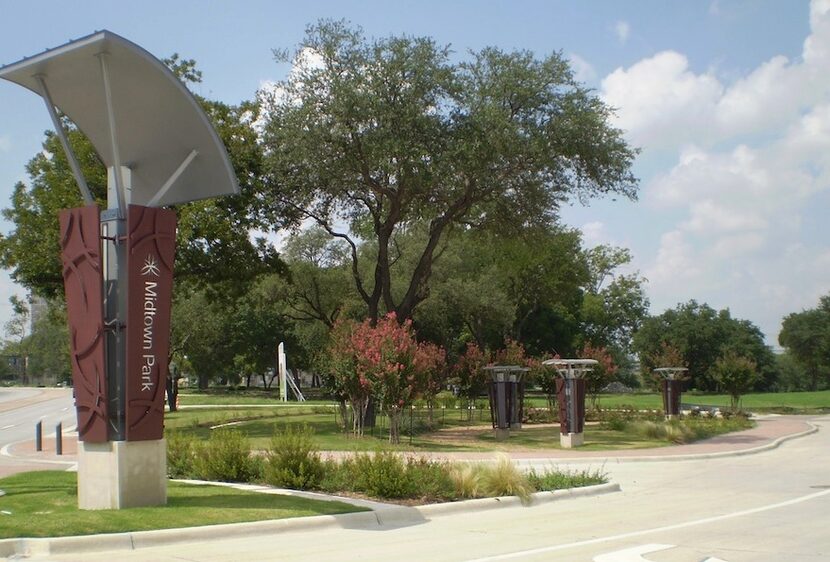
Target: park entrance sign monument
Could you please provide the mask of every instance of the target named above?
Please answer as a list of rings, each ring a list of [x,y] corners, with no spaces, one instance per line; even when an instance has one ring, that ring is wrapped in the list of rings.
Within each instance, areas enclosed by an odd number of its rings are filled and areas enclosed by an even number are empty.
[[[167,372],[176,215],[164,206],[238,192],[236,178],[222,142],[194,97],[166,66],[142,48],[111,32],[102,31],[0,68],[0,77],[28,88],[43,98],[86,205],[60,212],[60,236],[79,438],[78,498],[81,509],[116,509],[166,503],[166,449],[163,437],[163,401]],[[96,205],[69,143],[58,110],[89,138],[108,170],[107,207],[104,211]]]

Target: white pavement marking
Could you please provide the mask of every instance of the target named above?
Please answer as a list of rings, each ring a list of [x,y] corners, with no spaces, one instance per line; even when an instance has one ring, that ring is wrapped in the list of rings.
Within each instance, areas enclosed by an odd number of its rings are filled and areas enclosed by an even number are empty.
[[[648,560],[641,555],[668,549],[672,548],[676,545],[660,544],[647,544],[599,555],[593,558],[593,562],[639,562]]]
[[[9,424],[11,425],[7,425],[1,428],[0,429],[1,430],[9,429],[12,428],[16,427],[16,424]]]
[[[593,562],[646,562],[649,560],[642,555],[669,549],[675,548],[675,545],[655,544],[647,544],[599,555],[593,558]],[[709,557],[701,562],[728,562],[719,558]]]
[[[636,531],[570,543],[562,544],[487,557],[468,560],[468,562],[480,562],[512,559],[550,552],[569,549],[636,537],[648,534],[686,528],[754,514],[789,506],[818,498],[830,494],[830,489],[786,501],[755,508],[677,524]]]

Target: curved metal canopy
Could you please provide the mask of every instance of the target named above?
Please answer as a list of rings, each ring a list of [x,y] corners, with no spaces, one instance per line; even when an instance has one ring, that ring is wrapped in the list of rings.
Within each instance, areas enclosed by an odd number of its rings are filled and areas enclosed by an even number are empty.
[[[23,86],[44,97],[48,105],[55,105],[89,138],[107,167],[127,166],[131,171],[131,193],[119,194],[120,200],[139,205],[162,206],[239,192],[237,181],[224,146],[206,115],[190,92],[163,63],[139,46],[109,31],[102,31],[0,68],[0,77]]]

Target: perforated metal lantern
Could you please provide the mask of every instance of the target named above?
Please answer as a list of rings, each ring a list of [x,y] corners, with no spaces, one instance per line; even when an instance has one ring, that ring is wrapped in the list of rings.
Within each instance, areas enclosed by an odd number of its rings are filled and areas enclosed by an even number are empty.
[[[681,407],[682,380],[688,370],[687,368],[677,367],[660,367],[653,371],[663,379],[661,382],[663,403],[665,415],[670,418],[680,415]]]
[[[585,408],[585,382],[583,377],[599,363],[594,359],[552,359],[543,362],[544,365],[554,366],[560,377],[556,382],[557,400],[559,407],[560,435],[574,434],[581,434],[584,430]]]
[[[514,365],[494,365],[483,368],[490,373],[491,378],[488,388],[489,401],[492,425],[497,438],[506,438],[511,427],[516,428],[521,427],[521,418],[523,405],[524,387],[523,376],[530,369]]]

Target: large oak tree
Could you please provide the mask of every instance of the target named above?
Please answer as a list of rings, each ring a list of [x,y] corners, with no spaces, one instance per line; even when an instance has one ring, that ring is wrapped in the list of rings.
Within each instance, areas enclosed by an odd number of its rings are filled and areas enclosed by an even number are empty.
[[[277,225],[287,216],[297,221],[311,220],[349,245],[353,282],[374,321],[385,311],[395,311],[400,321],[410,317],[418,304],[426,298],[433,265],[451,229],[489,226],[500,229],[552,224],[560,203],[612,193],[635,198],[637,185],[630,169],[636,151],[627,145],[620,132],[609,124],[611,109],[575,80],[567,62],[558,52],[540,59],[527,51],[508,52],[488,47],[461,60],[448,49],[425,37],[396,36],[371,40],[345,23],[325,21],[312,26],[292,56],[285,52],[281,58],[295,62],[290,76],[264,95],[263,131],[268,189],[265,196]],[[417,223],[426,223],[427,234],[403,289],[394,290],[391,269],[395,256],[395,234]],[[360,244],[371,240],[375,250],[371,256],[361,255]],[[360,261],[371,260],[368,269]]]

